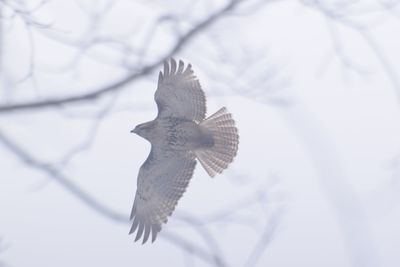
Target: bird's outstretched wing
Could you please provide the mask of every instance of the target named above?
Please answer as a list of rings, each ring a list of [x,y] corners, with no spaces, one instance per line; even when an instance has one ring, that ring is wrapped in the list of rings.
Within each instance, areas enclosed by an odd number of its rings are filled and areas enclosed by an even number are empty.
[[[181,117],[198,122],[202,121],[205,117],[206,111],[206,102],[205,95],[196,76],[194,75],[190,64],[189,63],[185,69],[184,64],[180,59],[179,66],[173,58],[168,62],[164,62],[164,71],[159,73],[158,87],[155,94],[155,98],[158,108],[158,117]]]
[[[180,153],[175,151],[170,153],[164,150],[155,148],[153,145],[151,151],[143,166],[141,166],[138,177],[136,194],[131,215],[132,225],[130,234],[137,230],[135,241],[139,240],[143,236],[143,243],[146,242],[151,234],[153,243],[163,223],[167,222],[167,217],[171,215],[174,210],[177,203],[184,193],[193,174],[196,163],[194,155],[189,152],[184,152]]]

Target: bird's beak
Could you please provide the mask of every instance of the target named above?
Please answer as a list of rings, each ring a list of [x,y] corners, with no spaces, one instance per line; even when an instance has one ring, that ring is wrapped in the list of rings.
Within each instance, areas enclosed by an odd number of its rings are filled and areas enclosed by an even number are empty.
[[[131,129],[130,133],[136,133],[136,128],[132,130]]]

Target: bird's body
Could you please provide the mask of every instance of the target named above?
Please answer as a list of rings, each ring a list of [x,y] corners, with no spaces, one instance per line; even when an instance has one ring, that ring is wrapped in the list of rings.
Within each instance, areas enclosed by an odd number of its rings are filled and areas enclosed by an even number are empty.
[[[212,146],[214,142],[212,134],[207,128],[203,127],[195,122],[184,118],[168,117],[170,118],[162,118],[151,121],[146,124],[148,127],[146,132],[142,137],[146,139],[154,145],[161,146],[168,150],[185,151],[192,151],[205,146]]]
[[[159,111],[156,119],[139,125],[132,131],[149,141],[152,145],[150,154],[140,169],[137,182],[137,189],[131,215],[132,223],[131,233],[137,230],[136,241],[144,235],[143,244],[147,241],[151,233],[153,242],[161,228],[161,224],[166,222],[186,189],[191,178],[198,160],[211,177],[223,171],[231,163],[237,152],[239,136],[231,115],[224,107],[209,117],[205,118],[206,109],[205,96],[198,81],[194,75],[190,64],[185,68],[181,60],[178,67],[175,60],[171,59],[170,63],[164,63],[164,73],[160,72],[157,90],[155,94],[155,98]]]

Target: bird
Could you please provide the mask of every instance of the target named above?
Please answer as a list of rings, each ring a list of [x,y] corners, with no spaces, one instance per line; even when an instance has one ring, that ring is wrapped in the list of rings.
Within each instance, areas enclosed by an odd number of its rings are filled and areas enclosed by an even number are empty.
[[[163,70],[159,72],[157,89],[154,96],[158,110],[158,114],[154,120],[137,125],[131,132],[137,134],[151,143],[151,149],[147,158],[140,168],[138,175],[136,192],[130,218],[132,225],[128,234],[136,233],[135,242],[143,238],[142,244],[146,243],[150,236],[153,243],[161,229],[163,223],[167,223],[168,217],[172,215],[179,200],[186,190],[193,175],[198,160],[210,177],[223,172],[237,155],[239,140],[238,130],[231,113],[224,106],[206,119],[206,98],[199,81],[193,72],[191,64],[185,65],[181,59],[178,63],[172,58],[164,61]]]

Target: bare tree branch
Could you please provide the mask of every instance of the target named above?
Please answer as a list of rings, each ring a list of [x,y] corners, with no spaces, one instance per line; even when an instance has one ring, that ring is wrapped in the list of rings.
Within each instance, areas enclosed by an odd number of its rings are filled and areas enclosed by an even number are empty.
[[[365,29],[360,31],[361,36],[362,36],[379,61],[382,67],[388,78],[395,90],[397,95],[398,101],[400,101],[400,80],[398,75],[399,75],[392,64],[389,60],[380,46],[379,46],[377,42],[373,37],[369,30]]]
[[[116,212],[100,203],[95,199],[74,184],[65,176],[57,169],[51,165],[37,160],[26,151],[15,143],[12,139],[8,137],[0,130],[0,139],[4,146],[16,156],[24,163],[28,166],[41,172],[45,173],[55,181],[56,181],[76,197],[88,206],[93,208],[97,212],[104,216],[109,218],[115,221],[124,222],[128,222],[128,217],[120,213]]]
[[[193,39],[193,38],[237,6],[237,5],[244,0],[230,0],[227,5],[220,10],[214,13],[193,27],[180,37],[167,55],[153,63],[143,67],[142,69],[118,81],[88,93],[62,98],[58,98],[36,101],[22,103],[6,104],[0,106],[0,113],[3,113],[13,111],[21,111],[29,109],[29,110],[63,106],[69,104],[88,101],[95,100],[109,93],[121,90],[129,83],[153,71],[157,67],[170,57],[172,56],[182,49],[184,45]]]
[[[336,5],[331,6],[327,3],[322,1],[308,1],[302,0],[302,3],[315,9],[322,13],[325,17],[357,32],[364,40],[375,56],[378,60],[380,64],[382,69],[387,77],[391,83],[397,95],[398,101],[400,101],[400,81],[399,74],[385,53],[371,33],[370,26],[366,24],[361,23],[351,18],[351,16],[347,14],[348,12],[347,7],[354,5],[356,1],[350,1],[345,5],[340,7],[334,6]],[[343,55],[341,50],[338,54],[346,67],[351,66],[350,62]],[[389,7],[393,8],[397,6],[397,4],[394,4]],[[388,11],[387,5],[384,10],[384,11]]]
[[[275,235],[282,216],[282,210],[281,212],[280,210],[276,212],[271,214],[266,222],[262,233],[260,237],[252,251],[249,256],[244,266],[247,267],[256,266],[263,253],[264,253],[266,249],[271,242],[274,236]]]
[[[217,242],[213,235],[211,233],[207,228],[202,225],[202,222],[194,216],[192,215],[179,213],[176,217],[181,220],[186,222],[193,227],[195,225],[194,229],[199,232],[199,234],[203,237],[207,244],[213,252],[217,255],[219,255],[219,257],[214,259],[217,266],[226,266],[226,261],[223,256],[224,255]]]
[[[237,212],[241,209],[256,202],[265,202],[265,190],[259,189],[256,193],[243,199],[231,204],[214,214],[206,215],[204,220],[197,219],[196,217],[188,213],[180,212],[177,214],[176,218],[186,223],[192,228],[199,233],[206,243],[209,252],[191,242],[180,237],[165,229],[160,236],[170,242],[193,255],[212,265],[224,267],[228,265],[220,248],[215,238],[208,230],[206,224],[228,217],[233,218],[229,215]],[[18,145],[8,137],[0,130],[0,142],[24,163],[31,168],[47,174],[52,179],[92,210],[104,217],[118,223],[129,224],[128,216],[121,213],[117,212],[101,203],[87,192],[83,190],[56,168],[49,164],[39,161]],[[265,245],[264,249],[269,242],[264,242],[276,229],[272,227],[276,225],[270,222],[277,222],[278,218],[272,213],[269,221],[265,227],[265,234],[262,236],[267,236],[258,242],[259,246]],[[253,254],[261,253],[261,248],[258,248]],[[250,256],[249,261],[254,261],[253,256]]]
[[[166,231],[161,236],[182,248],[185,251],[192,255],[196,255],[197,257],[210,264],[211,265],[213,265],[221,267],[226,266],[217,254],[211,255],[211,257],[210,258],[210,254],[206,252],[202,249],[194,244],[184,239],[183,239],[176,235],[174,235],[170,232]]]
[[[345,243],[349,251],[350,258],[354,266],[359,267],[373,267],[380,266],[378,257],[376,254],[375,243],[366,220],[364,206],[360,201],[352,188],[349,184],[349,179],[341,161],[341,157],[338,156],[329,135],[322,126],[320,122],[313,115],[300,100],[296,104],[281,110],[282,114],[305,147],[308,155],[314,164],[314,168],[318,176],[322,188],[335,213],[337,219],[345,238]]]
[[[92,210],[104,217],[118,223],[129,224],[129,216],[115,211],[101,203],[87,192],[83,190],[71,181],[57,169],[51,165],[38,161],[26,151],[20,147],[1,131],[0,132],[0,140],[3,145],[29,167],[44,173],[57,182],[79,200]],[[211,265],[220,266],[227,266],[221,256],[217,251],[212,251],[208,252],[193,243],[167,231],[164,231],[159,237],[163,238],[184,250],[189,251],[204,261]],[[208,235],[207,240],[210,240]]]

